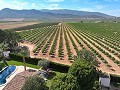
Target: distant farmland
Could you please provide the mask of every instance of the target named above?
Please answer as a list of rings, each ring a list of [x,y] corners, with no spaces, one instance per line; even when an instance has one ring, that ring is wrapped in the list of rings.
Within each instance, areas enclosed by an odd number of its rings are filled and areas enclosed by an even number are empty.
[[[72,64],[70,63],[74,61],[74,56],[77,56],[79,50],[83,49],[84,48],[93,52],[96,56],[99,63],[100,63],[98,68],[103,71],[106,72],[118,74],[120,74],[120,27],[120,23],[60,23],[57,25],[53,25],[40,28],[35,28],[31,30],[27,30],[19,32],[19,33],[25,41],[25,42],[21,44],[24,45],[34,48],[31,50],[31,56],[42,58],[45,58],[59,63],[68,64]]]
[[[41,22],[1,22],[0,25],[0,29],[4,29],[3,30],[7,29],[11,29],[15,28],[22,27],[26,26],[40,23]]]

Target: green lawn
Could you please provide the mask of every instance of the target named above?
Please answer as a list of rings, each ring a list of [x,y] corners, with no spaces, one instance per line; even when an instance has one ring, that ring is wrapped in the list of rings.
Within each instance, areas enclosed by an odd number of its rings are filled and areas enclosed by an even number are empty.
[[[22,62],[11,60],[6,62],[10,65],[13,65],[20,66],[25,64]],[[26,66],[29,67],[37,69],[38,69],[40,68],[36,65],[26,63]]]

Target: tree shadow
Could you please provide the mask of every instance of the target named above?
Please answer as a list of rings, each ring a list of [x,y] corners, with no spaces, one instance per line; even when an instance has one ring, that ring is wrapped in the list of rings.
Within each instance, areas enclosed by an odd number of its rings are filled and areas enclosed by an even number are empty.
[[[56,75],[56,73],[54,72],[49,72],[48,78],[46,79],[50,80],[53,79]]]

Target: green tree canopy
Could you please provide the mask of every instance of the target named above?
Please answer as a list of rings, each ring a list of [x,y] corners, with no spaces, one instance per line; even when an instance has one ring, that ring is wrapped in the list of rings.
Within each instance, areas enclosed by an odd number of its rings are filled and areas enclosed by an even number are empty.
[[[76,60],[76,63],[75,61],[69,69],[68,73],[72,75],[77,78],[77,80],[80,86],[81,90],[94,90],[91,88],[93,88],[95,80],[96,80],[96,70],[94,66],[89,63],[85,60],[83,59],[78,60],[80,59]]]
[[[64,74],[57,76],[53,79],[52,84],[50,88],[50,90],[80,90],[79,86],[77,82],[77,79],[73,76],[69,74]]]
[[[6,35],[5,31],[1,30],[0,31],[0,43],[3,43],[4,39],[5,41]]]
[[[46,87],[44,79],[37,76],[32,76],[34,77],[29,77],[26,81],[23,87],[22,86],[22,90],[48,90],[48,88]]]
[[[9,49],[14,49],[17,45],[18,47],[18,43],[21,39],[20,35],[14,31],[10,30],[3,30],[5,31],[1,30],[0,31],[0,43],[3,43],[8,44]]]
[[[41,60],[38,62],[38,66],[43,68],[45,71],[49,66],[50,61],[46,60]]]
[[[18,54],[23,57],[27,57],[28,56],[28,52],[25,50],[21,50]]]
[[[16,46],[18,46],[18,42],[22,39],[21,38],[18,33],[14,32],[16,31],[7,30],[5,31],[6,35],[5,40],[4,39],[5,43],[7,43],[8,44],[10,49],[12,49]]]
[[[92,52],[85,49],[81,49],[83,50],[79,51],[78,56],[78,58],[82,58],[86,60],[90,63],[95,65],[96,67],[98,64],[98,62],[96,57]]]

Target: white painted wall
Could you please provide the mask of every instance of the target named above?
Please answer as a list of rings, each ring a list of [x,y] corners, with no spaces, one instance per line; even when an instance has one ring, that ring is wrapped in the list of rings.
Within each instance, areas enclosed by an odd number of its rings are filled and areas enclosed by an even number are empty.
[[[9,56],[10,51],[4,51],[3,53],[4,57],[8,58]]]
[[[99,80],[99,81],[101,85],[106,87],[110,87],[110,78],[104,78],[100,77]]]

